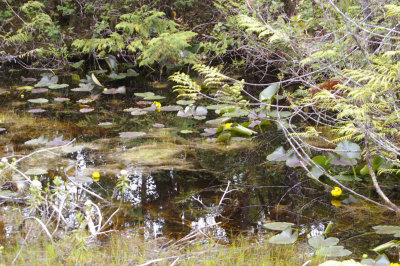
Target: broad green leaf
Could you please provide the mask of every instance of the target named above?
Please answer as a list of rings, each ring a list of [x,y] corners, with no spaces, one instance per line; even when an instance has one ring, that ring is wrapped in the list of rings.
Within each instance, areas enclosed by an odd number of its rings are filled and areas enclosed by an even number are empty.
[[[44,98],[38,98],[34,99],[29,99],[28,101],[32,103],[43,104],[48,103],[48,100]]]
[[[346,249],[342,246],[329,246],[327,247],[323,247],[317,250],[316,253],[317,256],[330,257],[342,257],[350,255],[352,252]]]
[[[263,226],[264,227],[268,229],[273,230],[282,231],[288,228],[288,227],[292,227],[294,225],[293,223],[283,222],[267,222],[269,223],[264,223]]]
[[[223,133],[219,135],[216,141],[216,142],[221,143],[228,142],[230,140],[231,136],[231,134],[229,133]]]
[[[193,100],[178,100],[176,103],[176,104],[181,105],[190,105],[195,103],[195,101]]]
[[[76,69],[80,68],[85,61],[86,60],[81,60],[77,62],[70,65],[72,67]]]
[[[395,238],[396,237],[400,237],[400,226],[384,225],[380,226],[374,226],[373,228],[376,232],[378,234],[393,234]]]
[[[342,143],[341,141],[335,149],[336,152],[341,156],[348,159],[359,159],[361,156],[361,150],[359,145],[355,143],[348,141],[343,141]]]
[[[316,249],[318,249],[322,247],[335,246],[339,241],[339,239],[334,237],[330,237],[326,239],[321,235],[317,235],[319,236],[315,236],[309,239],[308,240],[309,245],[310,245]]]
[[[50,89],[57,89],[64,88],[70,86],[67,84],[52,84],[47,87]]]
[[[297,240],[298,236],[298,231],[295,231],[292,235],[292,230],[290,227],[286,229],[279,234],[272,237],[268,239],[268,242],[272,244],[292,244]]]
[[[279,83],[276,83],[269,86],[260,93],[259,97],[260,101],[269,100],[274,96],[279,88]]]
[[[312,159],[315,163],[323,167],[325,167],[327,163],[327,159],[328,160],[326,156],[325,156],[319,155],[321,156],[316,156],[313,158]]]
[[[286,111],[280,111],[278,112],[274,110],[274,111],[269,112],[268,115],[273,118],[284,118],[288,117],[292,115],[292,112]]]

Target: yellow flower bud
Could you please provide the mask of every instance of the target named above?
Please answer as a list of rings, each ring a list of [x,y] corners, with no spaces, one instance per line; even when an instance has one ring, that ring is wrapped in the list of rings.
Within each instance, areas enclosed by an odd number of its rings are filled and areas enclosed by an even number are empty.
[[[232,123],[227,123],[224,125],[224,129],[226,130],[230,130],[232,125]]]
[[[98,182],[100,179],[100,173],[98,172],[94,172],[92,175],[93,180],[94,182]]]
[[[161,107],[161,103],[156,101],[154,101],[152,105],[154,105],[156,108],[157,112],[160,112]]]
[[[334,188],[331,192],[332,196],[337,197],[339,197],[342,193],[342,189],[339,187],[334,187]]]

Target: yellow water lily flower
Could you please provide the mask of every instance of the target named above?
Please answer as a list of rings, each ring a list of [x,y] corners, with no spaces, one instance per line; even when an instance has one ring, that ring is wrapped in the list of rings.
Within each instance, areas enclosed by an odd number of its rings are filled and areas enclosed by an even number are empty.
[[[155,105],[157,112],[160,112],[161,108],[161,103],[156,101],[154,101],[152,105]]]
[[[342,193],[342,189],[339,187],[334,187],[334,188],[331,192],[332,196],[337,197],[339,197]]]
[[[342,201],[338,200],[335,199],[331,201],[331,204],[336,207],[340,207],[341,206],[341,202]]]
[[[224,129],[227,130],[231,129],[231,127],[233,123],[227,123],[224,125]]]
[[[390,263],[390,266],[400,266],[400,263]]]
[[[100,173],[98,172],[94,172],[92,175],[93,180],[94,182],[98,182],[100,179]]]

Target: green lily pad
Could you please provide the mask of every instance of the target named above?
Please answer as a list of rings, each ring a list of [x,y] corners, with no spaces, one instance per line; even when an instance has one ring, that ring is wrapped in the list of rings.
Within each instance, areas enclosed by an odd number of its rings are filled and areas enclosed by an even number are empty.
[[[378,234],[393,234],[395,238],[396,237],[400,237],[400,226],[384,225],[380,226],[374,226],[373,228],[376,232]]]
[[[292,244],[297,240],[298,236],[298,231],[295,231],[293,234],[292,231],[292,227],[291,229],[290,227],[286,229],[279,234],[272,237],[268,239],[268,242],[272,244]]]
[[[319,236],[315,236],[309,239],[308,240],[309,245],[310,245],[316,249],[323,248],[321,247],[335,246],[339,241],[339,239],[334,237],[330,237],[326,239],[321,235],[317,235]]]
[[[302,166],[301,162],[297,155],[294,153],[292,154],[288,157],[286,161],[286,165],[290,167],[297,167]]]
[[[122,138],[136,138],[141,137],[146,135],[146,133],[144,132],[120,132],[119,135]]]
[[[49,100],[44,98],[37,98],[35,99],[29,99],[28,101],[32,103],[40,104],[44,104],[49,102]]]
[[[48,138],[45,138],[42,134],[39,138],[30,140],[25,142],[24,144],[27,145],[33,145],[31,146],[40,145],[44,145],[48,143],[49,142]]]
[[[390,265],[390,261],[386,255],[384,254],[383,254],[379,256],[374,260],[375,259],[363,259],[361,262],[362,265],[375,266],[388,266]]]
[[[342,246],[329,246],[327,247],[323,247],[317,250],[316,253],[317,256],[328,257],[343,257],[352,254],[352,252],[346,249]]]
[[[145,100],[158,100],[166,98],[164,96],[160,96],[156,95],[152,92],[146,92],[144,93],[134,93],[134,95],[138,97],[142,97]]]
[[[67,84],[52,84],[47,87],[50,89],[57,89],[64,88],[70,86]]]
[[[267,114],[274,118],[286,118],[291,116],[292,114],[292,112],[286,111],[278,111],[280,112],[274,111],[272,111]]]
[[[308,174],[308,176],[312,175],[312,178],[316,178],[317,179],[325,173],[316,166],[313,166],[310,172],[312,172]]]
[[[223,118],[219,118],[211,120],[206,121],[205,123],[213,126],[217,126],[221,124],[225,123],[231,119],[228,117],[221,117]]]
[[[193,100],[178,100],[176,103],[176,104],[181,105],[190,105],[195,103],[195,101]]]
[[[359,159],[361,156],[361,150],[359,145],[355,143],[348,141],[343,141],[342,143],[341,141],[335,149],[336,152],[341,156],[348,159]]]
[[[293,223],[283,222],[270,222],[268,223],[264,223],[263,226],[264,227],[268,229],[273,230],[281,231],[287,229],[288,227],[292,227],[294,225]]]
[[[180,133],[183,134],[189,134],[194,132],[191,130],[181,130]]]

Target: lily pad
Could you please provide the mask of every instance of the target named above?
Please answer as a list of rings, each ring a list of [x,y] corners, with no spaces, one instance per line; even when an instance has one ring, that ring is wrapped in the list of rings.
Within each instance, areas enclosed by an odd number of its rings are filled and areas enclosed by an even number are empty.
[[[281,231],[293,226],[294,225],[293,223],[283,222],[267,222],[269,223],[264,223],[263,226],[264,227],[268,229],[273,230]]]
[[[295,243],[298,237],[298,231],[295,231],[293,234],[292,231],[292,227],[291,229],[290,227],[286,229],[279,234],[272,237],[268,239],[268,242],[272,244],[291,244]]]
[[[30,140],[25,142],[24,144],[27,145],[33,145],[31,146],[40,145],[44,145],[48,143],[48,138],[45,138],[42,134],[39,138]]]
[[[58,89],[65,88],[69,86],[68,84],[52,84],[47,87],[50,89]]]
[[[119,135],[122,138],[136,138],[141,137],[146,135],[146,133],[144,132],[120,132]]]
[[[71,91],[78,92],[87,92],[91,91],[94,87],[94,85],[89,83],[88,84],[80,83],[78,88],[71,89]]]
[[[374,226],[373,228],[376,232],[378,234],[393,234],[395,238],[396,237],[400,237],[400,226],[384,225],[380,226]]]
[[[361,262],[362,265],[375,266],[389,266],[391,264],[389,259],[388,258],[385,254],[383,254],[379,256],[374,260],[375,259],[363,259]]]
[[[31,90],[35,87],[31,86],[20,86],[22,87],[18,87],[15,89],[20,90]]]
[[[286,161],[286,165],[290,167],[297,167],[302,166],[301,162],[297,155],[293,153],[293,154],[289,156],[289,157]]]
[[[80,151],[86,147],[82,145],[68,145],[63,147],[62,146],[61,151],[64,153],[72,153]]]
[[[29,99],[28,101],[32,103],[40,104],[44,104],[50,102],[46,99],[44,98],[37,98],[35,99]]]
[[[56,84],[58,81],[58,77],[56,76],[48,75],[44,75],[39,82],[34,85],[36,87],[46,87],[50,85]]]
[[[30,113],[41,113],[46,112],[46,110],[38,108],[36,109],[31,109],[26,112]]]
[[[181,105],[190,105],[195,103],[195,101],[193,100],[178,100],[176,103],[176,104]]]
[[[348,141],[341,141],[335,149],[336,152],[341,156],[347,159],[359,159],[361,156],[361,150],[359,145],[355,143]]]
[[[279,162],[282,161],[286,161],[288,158],[288,154],[282,146],[278,148],[273,152],[273,153],[267,156],[267,160],[271,161],[275,161]]]
[[[327,247],[323,247],[317,250],[316,253],[317,256],[328,257],[343,257],[352,254],[352,252],[346,249],[342,246],[329,246]]]
[[[151,125],[155,128],[163,128],[166,126],[163,124],[158,123]]]
[[[18,192],[14,192],[9,190],[0,190],[0,198],[10,198],[19,196],[19,193]]]
[[[322,247],[335,246],[339,241],[339,239],[334,237],[330,237],[326,239],[321,235],[317,235],[319,236],[315,236],[309,239],[308,240],[309,245],[310,245],[316,249],[318,249]]]
[[[58,98],[54,98],[54,101],[59,102],[71,101],[70,100],[69,98],[56,97]]]
[[[174,111],[178,111],[182,110],[182,107],[180,106],[162,106],[160,109],[160,111],[168,111],[172,112]]]
[[[44,93],[49,91],[49,90],[45,88],[36,88],[38,89],[34,89],[31,91],[33,94]]]
[[[92,108],[83,108],[79,110],[81,113],[88,113],[94,111],[94,109]]]
[[[206,137],[215,135],[217,131],[217,128],[205,128],[204,131],[205,132],[200,135],[205,136],[206,136]]]
[[[317,179],[325,173],[322,170],[316,166],[313,166],[309,174],[307,175],[313,178],[316,178]],[[313,176],[310,176],[311,175]]]
[[[166,98],[163,96],[156,95],[152,92],[146,92],[144,93],[134,93],[134,95],[138,97],[142,97],[145,100],[158,100]]]
[[[125,86],[121,86],[116,89],[108,89],[103,91],[103,94],[126,94],[126,88]]]
[[[189,134],[194,132],[191,130],[181,130],[180,133],[183,134]]]
[[[59,146],[67,144],[70,141],[66,140],[63,140],[63,136],[58,136],[60,137],[55,137],[51,142],[50,140],[47,144],[46,142],[46,146]]]
[[[143,115],[147,114],[147,111],[145,111],[139,108],[132,108],[131,113],[131,115],[136,116]]]

